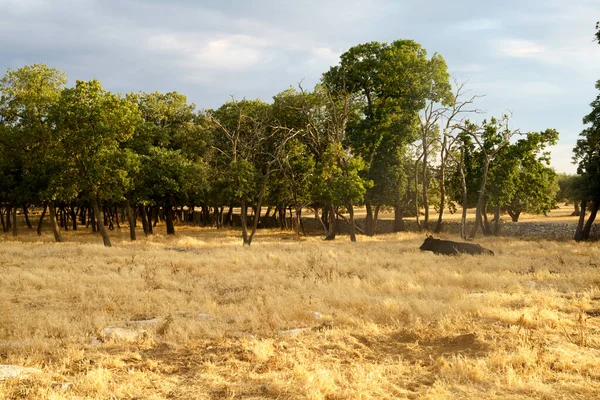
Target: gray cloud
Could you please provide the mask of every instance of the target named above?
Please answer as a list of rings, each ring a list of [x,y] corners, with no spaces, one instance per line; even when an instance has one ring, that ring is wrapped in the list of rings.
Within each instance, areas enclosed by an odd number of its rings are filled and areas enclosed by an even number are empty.
[[[561,143],[554,151],[555,164],[562,170],[573,172],[570,149],[582,127],[580,118],[588,112],[588,104],[595,96],[594,81],[600,78],[600,46],[592,41],[595,21],[600,12],[600,4],[590,0],[566,2],[559,0],[522,2],[514,0],[484,5],[474,0],[451,2],[435,0],[426,5],[410,1],[376,0],[372,1],[318,0],[297,1],[261,0],[251,2],[239,0],[217,1],[101,0],[0,0],[0,63],[5,69],[41,61],[68,72],[70,80],[98,78],[108,89],[123,92],[133,91],[176,90],[184,93],[201,108],[217,107],[231,96],[268,99],[304,78],[304,87],[311,87],[328,68],[336,63],[340,54],[351,46],[373,40],[382,41],[410,38],[422,44],[430,54],[441,53],[447,60],[451,73],[460,81],[470,80],[468,86],[476,93],[487,94],[477,106],[494,116],[510,109],[514,114],[514,123],[526,131],[555,127],[561,132]]]

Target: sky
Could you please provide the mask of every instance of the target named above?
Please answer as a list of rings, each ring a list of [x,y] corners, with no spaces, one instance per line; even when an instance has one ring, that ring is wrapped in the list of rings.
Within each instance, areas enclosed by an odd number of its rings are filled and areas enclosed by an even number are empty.
[[[576,167],[571,163],[572,149],[583,127],[582,117],[590,111],[589,104],[596,96],[595,82],[600,79],[600,45],[593,41],[596,21],[600,19],[600,0],[528,0],[495,2],[476,0],[430,0],[426,2],[403,0],[208,0],[204,1],[182,0],[0,0],[0,73],[34,63],[44,63],[68,73],[70,86],[77,80],[97,79],[110,91],[125,93],[133,91],[180,91],[200,109],[216,108],[232,98],[260,99],[270,102],[274,95],[301,82],[310,89],[330,67],[338,63],[340,54],[355,45],[371,41],[390,42],[399,39],[411,39],[421,44],[430,56],[437,52],[445,58],[451,75],[474,95],[484,95],[474,105],[484,112],[479,118],[512,114],[512,128],[527,132],[555,128],[560,132],[560,143],[552,149],[552,166],[559,172],[575,173]]]

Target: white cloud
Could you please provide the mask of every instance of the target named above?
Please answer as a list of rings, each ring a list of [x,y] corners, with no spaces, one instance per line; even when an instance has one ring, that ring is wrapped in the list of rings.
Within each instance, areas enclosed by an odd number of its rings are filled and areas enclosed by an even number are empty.
[[[459,22],[455,26],[455,28],[461,31],[465,31],[469,32],[476,31],[491,30],[500,29],[502,25],[500,21],[498,20],[483,18],[478,18]]]
[[[150,36],[147,41],[147,49],[151,52],[165,53],[176,58],[179,66],[186,68],[212,70],[223,70],[240,71],[268,61],[268,43],[263,39],[247,35],[225,35],[208,39],[197,37],[191,37],[187,34],[168,33]]]
[[[535,42],[527,40],[510,39],[508,40],[502,40],[497,43],[497,47],[500,54],[504,56],[515,57],[538,57],[547,50],[541,45]]]

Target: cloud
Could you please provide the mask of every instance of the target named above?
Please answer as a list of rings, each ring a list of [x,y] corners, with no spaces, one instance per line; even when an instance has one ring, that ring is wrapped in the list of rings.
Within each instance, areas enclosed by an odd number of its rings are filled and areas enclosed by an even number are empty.
[[[469,32],[501,29],[502,25],[501,21],[492,19],[482,18],[478,18],[476,19],[471,19],[459,22],[452,27],[457,30]]]
[[[497,46],[500,55],[512,57],[530,57],[539,58],[546,50],[543,46],[535,42],[527,40],[511,39],[505,40],[498,41]]]
[[[168,33],[153,35],[148,38],[146,49],[152,53],[162,53],[175,58],[178,65],[184,68],[214,70],[242,71],[262,63],[268,60],[268,43],[263,39],[247,35],[224,35],[220,37],[204,38],[199,36],[190,38],[188,34]]]

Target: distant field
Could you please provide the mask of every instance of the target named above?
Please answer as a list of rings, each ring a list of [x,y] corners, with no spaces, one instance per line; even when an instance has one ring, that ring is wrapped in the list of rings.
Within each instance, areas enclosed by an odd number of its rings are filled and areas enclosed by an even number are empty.
[[[66,232],[67,243],[51,244],[51,235],[20,234],[18,242],[8,235],[0,235],[0,363],[39,368],[43,373],[26,378],[0,381],[0,399],[124,398],[233,399],[370,399],[391,398],[471,399],[588,399],[600,397],[600,288],[600,251],[599,244],[483,238],[478,242],[495,251],[496,256],[438,256],[417,250],[424,235],[410,233],[385,235],[350,243],[346,236],[330,243],[314,237],[300,239],[277,230],[260,232],[251,248],[243,247],[237,231],[179,227],[176,238],[159,234],[130,243],[125,230],[111,233],[115,247],[105,249],[97,236],[83,232]],[[147,331],[130,342],[102,339],[102,330],[111,325]],[[155,318],[154,323],[130,322]]]

